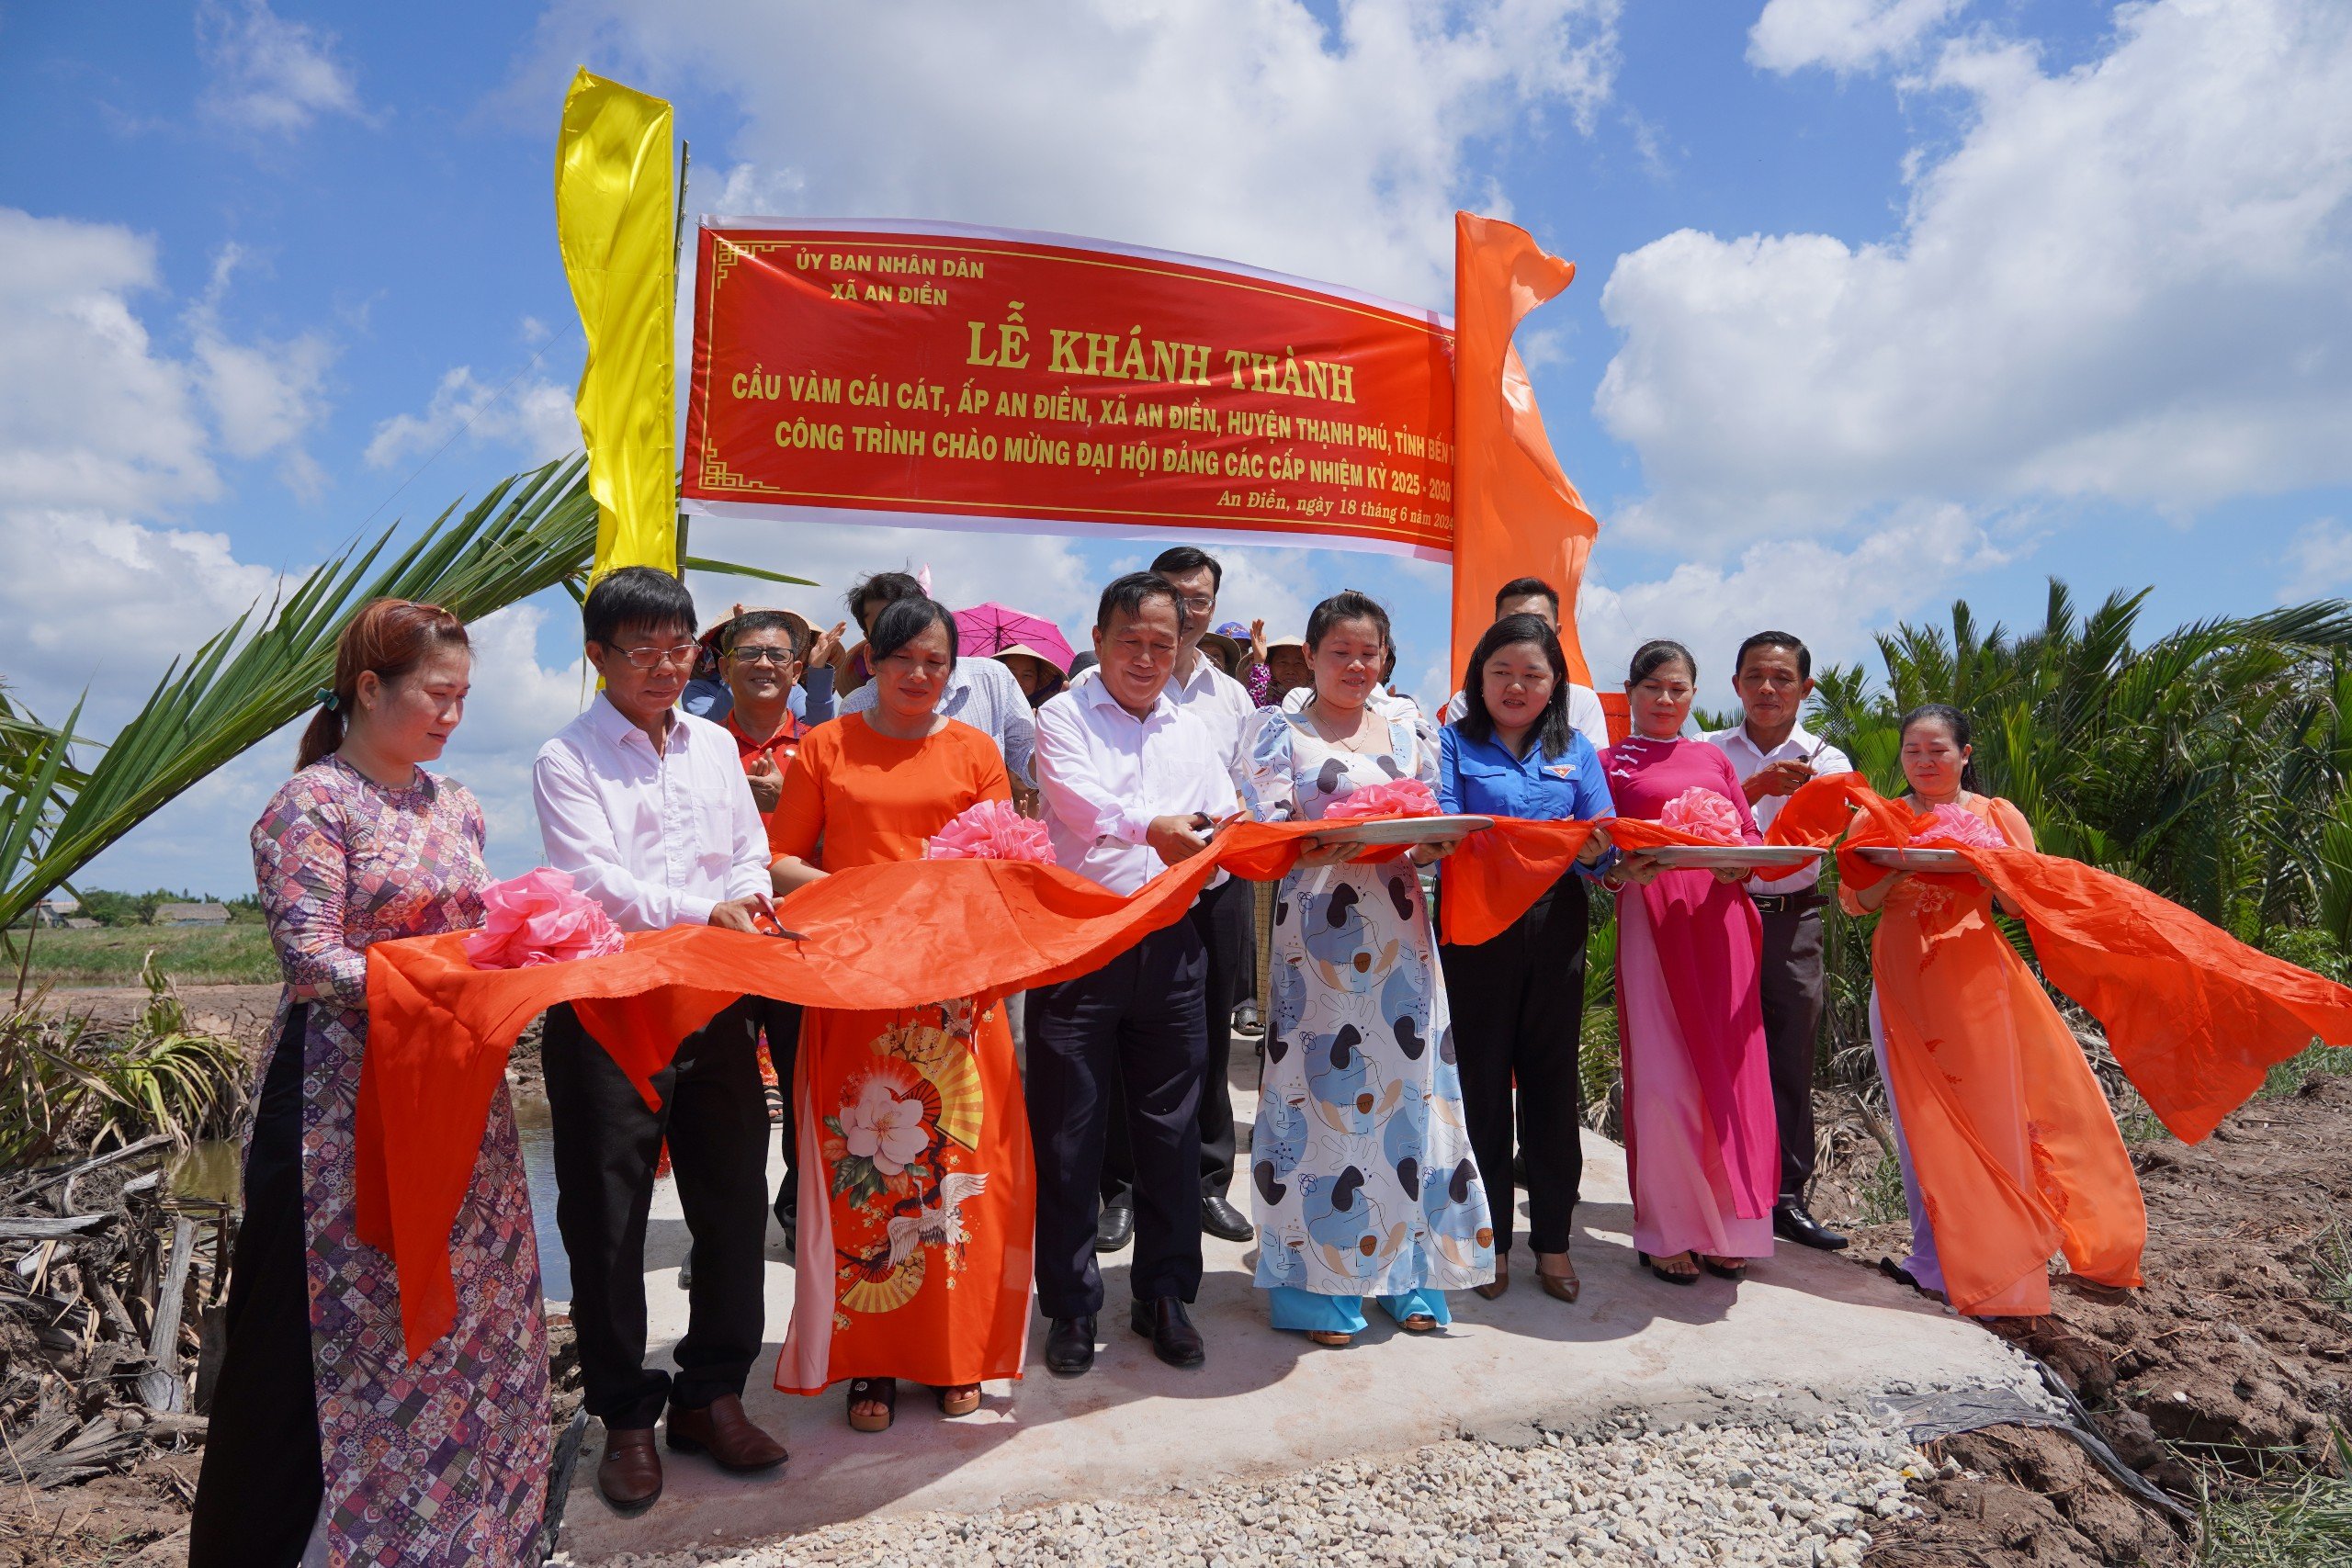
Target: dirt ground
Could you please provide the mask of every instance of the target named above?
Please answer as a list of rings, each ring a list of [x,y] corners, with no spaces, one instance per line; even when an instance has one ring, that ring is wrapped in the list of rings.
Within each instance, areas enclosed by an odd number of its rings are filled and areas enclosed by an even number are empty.
[[[239,1040],[250,1053],[257,1053],[273,1022],[282,986],[269,985],[182,985],[175,987],[193,1026],[208,1032],[227,1034]],[[122,1029],[140,1015],[151,998],[144,986],[55,988],[49,996],[52,1010],[89,1016],[92,1028],[101,1033]]]
[[[2158,1132],[2133,1145],[2152,1229],[2141,1291],[2115,1292],[2059,1274],[2050,1317],[1986,1325],[2049,1363],[2088,1409],[2112,1449],[2157,1487],[2193,1505],[2202,1485],[2222,1494],[2262,1475],[2324,1461],[2330,1420],[2352,1423],[2352,1074],[2313,1077],[2294,1092],[2253,1100],[2200,1145],[2188,1147]],[[1952,1437],[1932,1448],[1970,1472],[1914,1483],[1922,1516],[1883,1529],[1866,1561],[1878,1568],[2188,1568],[2196,1555],[2187,1529],[2114,1483],[2067,1436],[2013,1426]],[[0,1495],[0,1567],[177,1562],[200,1452],[153,1455],[130,1472],[51,1492]],[[1847,1257],[1863,1268],[1908,1249],[1899,1195],[1852,1096],[1823,1094],[1825,1163],[1815,1211],[1854,1238]],[[276,1004],[277,987],[186,987],[189,1013],[259,1048]],[[550,1321],[559,1431],[578,1404],[576,1358],[567,1320]],[[104,1021],[144,1003],[143,989],[74,992]],[[525,1081],[537,1076],[536,1031],[517,1047],[512,1072]]]
[[[2152,1229],[2140,1291],[2116,1292],[2063,1274],[2053,1281],[2053,1312],[2048,1318],[1996,1320],[1987,1326],[2041,1359],[2074,1390],[2120,1457],[2161,1489],[2193,1505],[2201,1482],[2220,1495],[2326,1459],[2330,1420],[2352,1422],[2352,1299],[2346,1248],[2352,1221],[2352,1076],[2313,1077],[2294,1093],[2251,1101],[2202,1145],[2188,1147],[2160,1133],[2133,1148]],[[1867,1561],[1884,1567],[2089,1568],[2192,1561],[2184,1535],[2098,1472],[2072,1440],[2053,1432],[2005,1427],[1948,1439],[1940,1448],[1984,1479],[1931,1480],[1917,1488],[1925,1516],[1886,1530]],[[1850,1229],[1858,1267],[1907,1251],[1905,1224],[1863,1220],[1862,1178],[1816,1192],[1816,1211]],[[1849,1160],[1849,1174],[1875,1162]]]

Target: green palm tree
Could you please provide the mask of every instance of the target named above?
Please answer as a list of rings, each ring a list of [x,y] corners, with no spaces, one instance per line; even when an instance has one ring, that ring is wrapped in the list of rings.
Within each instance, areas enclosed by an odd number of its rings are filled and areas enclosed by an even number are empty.
[[[315,691],[332,678],[336,640],[351,617],[370,600],[388,596],[437,603],[469,622],[559,584],[579,595],[594,558],[598,510],[586,487],[584,456],[503,479],[460,516],[454,502],[405,547],[395,549],[398,522],[363,548],[356,544],[264,605],[257,604],[161,677],[146,703],[84,773],[69,765],[72,750],[91,740],[75,733],[80,705],[58,729],[42,726],[0,703],[0,770],[7,773],[7,796],[0,804],[0,931],[17,926],[35,905],[162,806],[314,705]],[[688,567],[804,586],[807,579],[689,557]]]

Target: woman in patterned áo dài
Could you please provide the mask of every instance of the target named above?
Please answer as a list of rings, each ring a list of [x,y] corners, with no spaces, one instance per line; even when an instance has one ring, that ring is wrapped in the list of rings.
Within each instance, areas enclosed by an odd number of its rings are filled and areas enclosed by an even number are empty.
[[[893,1420],[898,1377],[933,1385],[943,1415],[967,1416],[978,1407],[983,1381],[1021,1377],[1028,1320],[1035,1193],[1031,1138],[1004,1007],[963,998],[877,1012],[805,1008],[793,1102],[801,1159],[795,1312],[774,1380],[780,1390],[809,1394],[848,1379],[848,1421],[858,1431],[881,1431]],[[786,894],[836,870],[924,857],[928,839],[976,801],[1012,798],[1004,760],[987,734],[935,711],[956,659],[954,617],[927,597],[892,602],[873,619],[874,704],[811,731],[787,768],[769,830],[776,891]]]
[[[436,758],[461,716],[470,661],[464,627],[439,607],[382,599],[363,609],[340,639],[334,684],[303,739],[299,766],[252,831],[260,898],[287,978],[245,1161],[245,1203],[226,1310],[228,1332],[190,1530],[190,1568],[536,1562],[550,1454],[548,1360],[534,1229],[514,1118],[503,1086],[492,1105],[474,1177],[449,1238],[458,1311],[452,1331],[415,1362],[405,1358],[393,1261],[355,1236],[354,1122],[367,1027],[366,949],[370,942],[480,925],[483,818],[469,792],[417,766]]]
[[[1493,1232],[1485,1187],[1468,1145],[1446,998],[1430,914],[1415,866],[1432,856],[1420,851],[1381,863],[1300,864],[1277,889],[1264,1067],[1252,1143],[1252,1186],[1259,1247],[1256,1283],[1269,1292],[1272,1326],[1304,1331],[1319,1344],[1344,1345],[1366,1325],[1361,1300],[1370,1294],[1408,1331],[1429,1332],[1451,1321],[1443,1291],[1486,1284],[1494,1274]],[[1409,703],[1373,695],[1390,646],[1387,615],[1374,600],[1351,591],[1328,599],[1312,613],[1306,641],[1316,696],[1297,712],[1264,711],[1249,760],[1248,803],[1260,819],[1317,818],[1358,789],[1410,777],[1434,785],[1441,743]]]

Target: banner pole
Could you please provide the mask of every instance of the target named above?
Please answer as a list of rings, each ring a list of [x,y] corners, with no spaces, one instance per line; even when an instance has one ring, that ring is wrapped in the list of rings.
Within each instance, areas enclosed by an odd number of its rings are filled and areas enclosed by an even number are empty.
[[[681,137],[676,208],[673,224],[673,317],[674,324],[683,253],[690,164],[690,141]],[[674,574],[683,581],[685,578],[690,519],[681,505],[677,512],[675,531],[676,547]],[[678,487],[682,493],[684,453],[681,448]]]

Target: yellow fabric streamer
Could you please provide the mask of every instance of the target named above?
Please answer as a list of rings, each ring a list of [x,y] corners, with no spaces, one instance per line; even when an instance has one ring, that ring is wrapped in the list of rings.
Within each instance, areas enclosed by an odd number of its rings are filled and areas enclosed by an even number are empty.
[[[593,576],[631,564],[677,570],[674,399],[675,200],[672,105],[580,69],[566,97],[556,161],[555,202],[560,250],[588,345],[575,401],[589,457],[589,486],[600,510]]]

